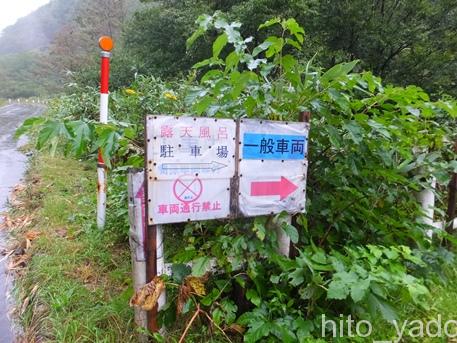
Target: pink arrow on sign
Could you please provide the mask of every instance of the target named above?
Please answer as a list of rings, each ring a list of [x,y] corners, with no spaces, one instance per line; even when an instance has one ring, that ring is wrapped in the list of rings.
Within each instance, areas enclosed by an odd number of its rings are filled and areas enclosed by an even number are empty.
[[[281,201],[295,191],[299,187],[294,184],[284,177],[281,177],[280,181],[253,182],[251,182],[251,196],[268,196],[279,195]]]

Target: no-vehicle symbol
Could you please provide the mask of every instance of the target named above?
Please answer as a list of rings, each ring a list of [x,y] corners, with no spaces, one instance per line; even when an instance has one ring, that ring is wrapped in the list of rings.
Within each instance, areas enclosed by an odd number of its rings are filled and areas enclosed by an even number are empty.
[[[176,179],[173,185],[173,192],[175,197],[180,201],[186,203],[190,203],[198,200],[202,193],[203,189],[202,181],[199,178],[195,177],[192,179],[186,179],[180,178]]]

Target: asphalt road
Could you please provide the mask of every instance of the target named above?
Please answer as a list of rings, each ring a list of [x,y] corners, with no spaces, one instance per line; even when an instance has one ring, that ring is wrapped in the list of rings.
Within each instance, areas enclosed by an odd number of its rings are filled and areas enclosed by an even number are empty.
[[[12,188],[19,183],[26,167],[26,157],[18,151],[18,147],[24,143],[24,139],[17,141],[14,138],[14,132],[27,117],[40,115],[43,111],[44,107],[40,106],[32,106],[16,104],[12,104],[0,108],[0,213],[6,208],[8,197]],[[7,315],[8,311],[8,302],[7,295],[9,284],[5,271],[5,265],[2,261],[0,264],[0,343],[13,343],[13,335],[11,325]],[[4,234],[0,233],[0,247],[3,247],[5,243]]]

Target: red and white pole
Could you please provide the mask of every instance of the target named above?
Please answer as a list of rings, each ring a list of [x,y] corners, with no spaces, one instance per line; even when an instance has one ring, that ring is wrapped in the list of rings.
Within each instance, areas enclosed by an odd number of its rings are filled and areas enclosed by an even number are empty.
[[[108,120],[109,87],[109,78],[111,51],[113,47],[113,42],[111,38],[107,36],[104,36],[99,39],[99,45],[102,50],[101,53],[101,63],[100,86],[100,106],[99,110],[100,114],[100,124],[107,124]],[[102,154],[102,150],[99,148],[98,155],[97,172],[98,176],[97,193],[97,225],[99,229],[103,229],[105,225],[106,211],[107,185],[107,168]]]

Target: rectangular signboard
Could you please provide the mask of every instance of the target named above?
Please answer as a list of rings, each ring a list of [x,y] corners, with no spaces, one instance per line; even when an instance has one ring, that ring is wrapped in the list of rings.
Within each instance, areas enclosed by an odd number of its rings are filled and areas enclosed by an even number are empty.
[[[233,177],[235,170],[234,158],[235,154],[236,121],[227,119],[159,116],[149,116],[148,121],[148,137],[151,149],[148,149],[148,156],[153,162],[152,168],[154,176],[160,179],[175,179],[178,175],[198,173],[203,178],[229,178]]]
[[[148,116],[146,126],[147,150],[148,199],[149,225],[233,217],[237,215],[248,216],[267,215],[285,211],[292,214],[305,211],[308,136],[309,124],[300,122],[291,123],[260,120],[236,120],[211,118],[159,116]],[[236,180],[236,175],[240,182],[231,182]]]
[[[236,121],[228,119],[160,116],[148,116],[146,125],[147,143],[147,153],[149,224],[169,223],[221,218],[227,218],[230,214],[230,180],[235,175]]]
[[[273,214],[282,212],[295,213],[304,212],[306,196],[307,147],[309,124],[302,122],[289,123],[272,121],[247,120],[243,119],[240,124],[239,199],[239,210],[243,216],[252,216]]]

